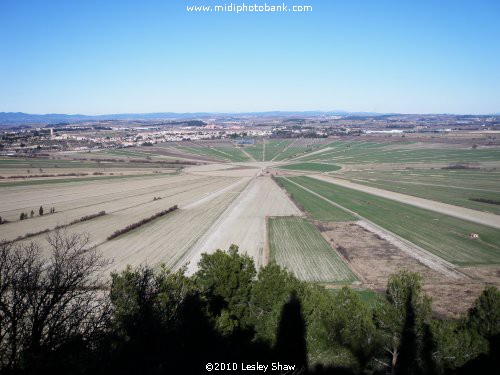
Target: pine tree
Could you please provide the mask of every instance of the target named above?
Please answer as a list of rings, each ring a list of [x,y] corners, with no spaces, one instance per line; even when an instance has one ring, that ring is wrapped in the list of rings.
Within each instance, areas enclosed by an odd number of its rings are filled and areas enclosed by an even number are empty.
[[[43,213],[44,211],[42,206],[40,206],[39,211],[39,215],[42,216],[43,216]]]

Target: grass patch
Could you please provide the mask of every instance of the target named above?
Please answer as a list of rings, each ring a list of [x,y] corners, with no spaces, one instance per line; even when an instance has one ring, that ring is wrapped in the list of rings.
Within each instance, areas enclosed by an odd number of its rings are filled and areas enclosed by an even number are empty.
[[[395,145],[394,143],[386,142],[362,141],[335,141],[328,145],[334,150],[325,150],[325,152],[304,157],[300,159],[306,161],[318,160],[336,163],[337,162],[345,164],[352,163],[360,164],[369,163],[445,163],[455,164],[490,161],[500,161],[500,148],[484,149],[476,149],[476,150],[461,148],[443,148],[439,145],[435,145],[434,148],[427,147],[423,148],[416,148],[412,143]]]
[[[350,221],[357,220],[354,216],[347,212],[326,202],[326,201],[303,189],[289,181],[283,178],[277,178],[276,181],[281,186],[288,192],[294,202],[299,208],[307,213],[312,219],[321,221],[336,222]]]
[[[265,161],[270,161],[283,151],[283,150],[294,141],[291,140],[264,140],[265,143],[264,156]]]
[[[411,169],[399,170],[368,170],[343,172],[342,176],[353,182],[373,187],[432,200],[463,207],[500,214],[500,207],[491,202],[500,202],[500,171],[494,170],[443,170],[421,169]]]
[[[256,161],[262,161],[264,156],[263,153],[263,144],[261,143],[257,143],[252,146],[245,146],[244,149],[247,153],[253,157]]]
[[[280,166],[277,168],[284,169],[293,170],[306,171],[325,172],[329,172],[336,171],[342,169],[339,166],[330,164],[310,163],[294,163],[296,164],[291,164]]]
[[[296,217],[278,217],[269,219],[269,237],[270,259],[275,261],[295,274],[299,279],[314,282],[345,283],[351,283],[358,280],[354,274],[343,260],[330,246],[313,224],[302,218]]]

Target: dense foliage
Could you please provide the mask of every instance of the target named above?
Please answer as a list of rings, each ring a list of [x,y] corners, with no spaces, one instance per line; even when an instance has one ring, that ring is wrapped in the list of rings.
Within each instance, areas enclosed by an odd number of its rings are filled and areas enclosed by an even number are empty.
[[[239,253],[234,245],[226,252],[219,250],[202,256],[197,274],[187,277],[182,269],[174,273],[162,266],[130,268],[112,275],[110,288],[100,290],[97,275],[105,264],[95,251],[86,249],[86,242],[80,237],[66,238],[59,233],[51,239],[52,257],[46,262],[36,244],[14,246],[6,243],[0,244],[0,368],[2,373],[77,374],[121,373],[126,374],[206,373],[206,363],[241,363],[279,363],[296,365],[295,373],[400,374],[435,374],[490,373],[499,366],[498,338],[500,333],[500,292],[494,287],[487,288],[465,317],[458,320],[439,320],[432,317],[430,299],[423,293],[419,274],[403,271],[390,277],[385,295],[372,304],[363,303],[356,291],[346,287],[333,293],[317,285],[300,281],[273,262],[257,272],[252,258]]]

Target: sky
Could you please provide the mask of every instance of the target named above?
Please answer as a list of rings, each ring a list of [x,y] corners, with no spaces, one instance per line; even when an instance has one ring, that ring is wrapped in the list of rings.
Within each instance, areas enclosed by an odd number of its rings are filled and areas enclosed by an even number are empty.
[[[185,7],[193,5],[213,6],[231,4],[231,0],[163,0],[159,1],[93,0],[54,1],[0,0],[0,112],[91,114],[167,112],[224,112],[334,110],[404,113],[453,113],[488,114],[500,111],[500,1],[392,0],[285,0],[286,5],[310,5],[313,12],[188,12]],[[232,1],[233,4],[278,5],[283,1],[269,0]]]

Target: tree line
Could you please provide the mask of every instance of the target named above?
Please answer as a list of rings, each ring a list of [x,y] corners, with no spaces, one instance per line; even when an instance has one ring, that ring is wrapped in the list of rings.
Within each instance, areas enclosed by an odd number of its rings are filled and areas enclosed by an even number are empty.
[[[257,271],[252,258],[239,252],[234,244],[229,250],[202,255],[198,270],[193,276],[187,276],[183,269],[173,273],[164,266],[127,268],[112,275],[109,283],[102,270],[110,265],[90,244],[88,237],[56,231],[48,236],[50,256],[35,242],[20,244],[0,243],[0,372],[4,374],[178,374],[206,374],[206,363],[277,363],[295,365],[298,374],[443,374],[492,373],[499,368],[500,292],[494,287],[487,287],[469,311],[461,319],[437,319],[432,316],[431,301],[422,290],[421,277],[406,270],[390,276],[385,294],[372,304],[365,304],[356,292],[346,286],[333,294],[320,286],[298,280],[295,276],[273,262]]]

